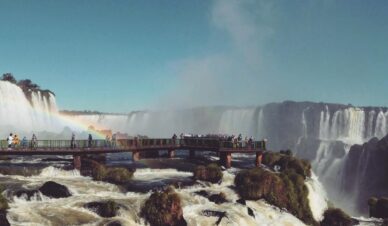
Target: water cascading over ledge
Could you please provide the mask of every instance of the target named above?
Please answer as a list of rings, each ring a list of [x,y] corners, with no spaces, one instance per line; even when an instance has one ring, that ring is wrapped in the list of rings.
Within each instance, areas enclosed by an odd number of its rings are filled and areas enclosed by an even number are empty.
[[[42,94],[42,91],[32,91],[29,100],[21,88],[14,84],[4,81],[0,81],[0,129],[0,136],[4,137],[11,132],[17,133],[25,135],[29,135],[33,132],[39,131],[58,132],[64,127],[53,115],[58,114],[58,110],[54,95],[51,93]]]

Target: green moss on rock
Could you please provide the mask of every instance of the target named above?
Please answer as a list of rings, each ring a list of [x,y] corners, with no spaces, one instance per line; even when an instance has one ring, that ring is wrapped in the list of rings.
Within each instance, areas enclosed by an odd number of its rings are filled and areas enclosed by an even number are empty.
[[[125,168],[120,167],[108,168],[104,166],[103,165],[93,161],[91,165],[91,170],[92,170],[91,174],[94,180],[104,181],[116,184],[122,184],[127,182],[131,180],[134,172],[129,170]]]
[[[340,209],[336,208],[331,208],[327,210],[326,210],[324,214],[324,218],[320,224],[322,226],[351,226],[352,224],[352,220],[345,212]]]
[[[304,178],[312,176],[311,175],[311,165],[309,161],[303,159],[299,159],[295,157],[293,157],[291,151],[288,152],[286,151],[281,153],[271,152],[267,152],[263,154],[263,159],[262,163],[267,166],[273,168],[275,167],[273,166],[280,166],[280,170],[283,171],[293,171],[298,174],[303,176]]]
[[[216,164],[213,163],[206,166],[197,166],[194,170],[193,175],[194,173],[194,179],[199,180],[207,181],[212,183],[216,183],[222,180],[223,176],[223,171],[222,173],[221,167]]]
[[[151,226],[180,226],[187,225],[183,217],[183,211],[181,205],[181,200],[179,196],[171,187],[163,191],[156,191],[147,199],[142,208],[140,214]]]
[[[9,207],[7,199],[1,194],[0,195],[0,211],[3,211],[8,209]]]
[[[316,225],[317,223],[314,219],[309,205],[308,196],[308,189],[305,185],[303,176],[296,173],[292,170],[288,170],[281,173],[276,173],[260,168],[255,168],[248,170],[244,170],[238,173],[235,178],[235,183],[237,191],[242,198],[248,200],[253,200],[264,199],[269,203],[278,207],[287,209],[289,212],[303,221],[307,224],[312,225]]]

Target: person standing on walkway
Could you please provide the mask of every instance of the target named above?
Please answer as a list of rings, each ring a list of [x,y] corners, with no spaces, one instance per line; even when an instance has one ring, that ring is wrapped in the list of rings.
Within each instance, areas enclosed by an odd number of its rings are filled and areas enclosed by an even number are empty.
[[[75,144],[75,135],[76,134],[72,133],[71,142],[71,149],[74,149],[76,145]]]
[[[92,147],[92,143],[93,139],[91,134],[89,134],[88,139],[88,148],[91,148]]]
[[[31,147],[33,148],[37,148],[37,138],[35,134],[33,134],[31,141]]]
[[[8,144],[8,148],[12,148],[13,142],[13,135],[11,132],[8,138],[7,137]]]

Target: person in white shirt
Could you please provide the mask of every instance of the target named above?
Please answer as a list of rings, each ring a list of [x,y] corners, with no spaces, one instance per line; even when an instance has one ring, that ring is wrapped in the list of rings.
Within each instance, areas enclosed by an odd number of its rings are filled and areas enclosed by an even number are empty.
[[[8,138],[7,137],[8,144],[8,148],[11,148],[13,143],[13,135],[11,132]]]

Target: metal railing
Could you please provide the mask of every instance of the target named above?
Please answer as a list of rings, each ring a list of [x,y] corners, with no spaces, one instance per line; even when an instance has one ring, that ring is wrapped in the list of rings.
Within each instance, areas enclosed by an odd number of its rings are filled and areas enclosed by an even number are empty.
[[[128,139],[106,140],[101,139],[93,140],[41,140],[22,140],[19,142],[9,145],[7,140],[0,140],[0,149],[7,149],[60,149],[75,148],[79,149],[92,148],[111,148],[123,149],[128,148],[156,148],[160,147],[177,148],[183,148],[187,147],[192,148],[217,148],[240,149],[266,149],[266,145],[265,141],[256,141],[248,142],[244,141],[238,142],[234,142],[211,138],[184,138],[182,139]]]

